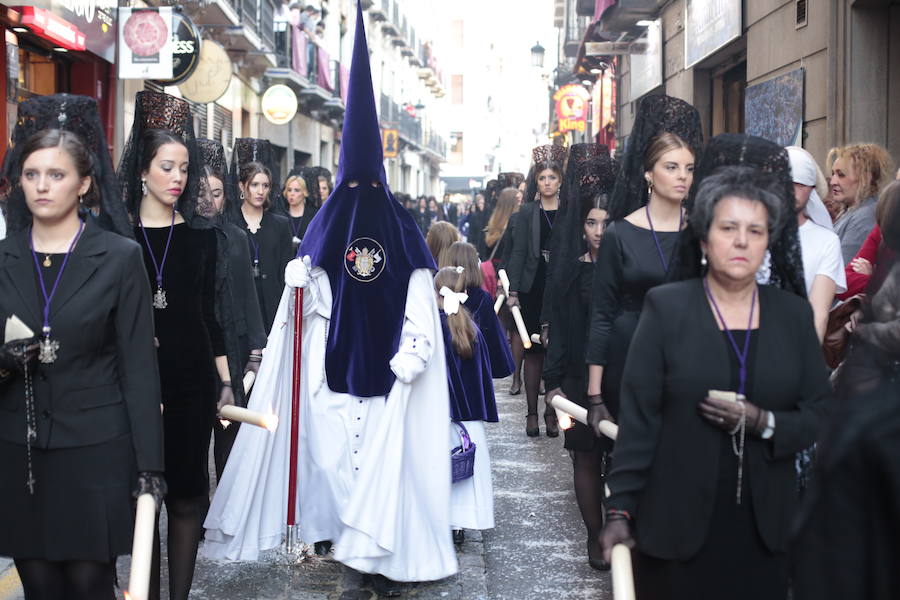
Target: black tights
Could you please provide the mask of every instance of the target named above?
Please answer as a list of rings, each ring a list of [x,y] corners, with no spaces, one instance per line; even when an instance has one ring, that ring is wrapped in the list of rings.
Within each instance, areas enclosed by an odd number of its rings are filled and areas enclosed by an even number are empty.
[[[51,561],[40,559],[16,559],[15,563],[27,600],[115,600],[115,563],[85,560],[73,561]]]
[[[221,480],[224,469],[234,443],[241,423],[234,422],[226,428],[217,423],[213,426],[214,438],[214,446],[213,450],[216,478],[217,482]]]
[[[516,331],[510,333],[510,343],[513,360],[515,366],[515,370],[513,374],[513,387],[516,387],[517,382],[521,387],[521,377],[522,367],[525,355],[525,351],[520,337]]]
[[[524,384],[526,395],[528,414],[537,414],[538,399],[542,374],[544,355],[543,351],[530,352],[525,354],[524,365]],[[545,407],[545,414],[554,414],[549,407]]]
[[[169,576],[169,600],[187,600],[191,588],[198,548],[203,534],[203,525],[209,506],[209,498],[205,495],[193,498],[165,499],[168,521],[168,537],[167,541]],[[160,545],[159,532],[157,523],[149,596],[151,600],[160,600]]]
[[[605,495],[604,491],[605,477],[604,466],[605,451],[599,443],[593,450],[583,451],[572,451],[574,478],[574,485],[577,502],[588,534],[587,546],[589,559],[602,559],[602,554],[599,542],[599,535],[603,525],[604,506],[603,502]]]

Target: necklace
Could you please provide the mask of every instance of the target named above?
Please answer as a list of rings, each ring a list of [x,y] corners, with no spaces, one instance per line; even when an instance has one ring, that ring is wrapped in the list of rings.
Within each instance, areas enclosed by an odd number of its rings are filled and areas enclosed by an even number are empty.
[[[161,261],[158,264],[144,226],[140,220],[138,222],[146,244],[147,250],[153,264],[156,274],[157,289],[153,296],[152,306],[156,309],[161,310],[167,308],[167,301],[166,294],[162,286],[164,268],[173,234],[176,214],[174,207],[173,208],[172,218],[164,251]]]
[[[743,459],[745,443],[746,421],[746,409],[743,402],[747,375],[747,366],[753,319],[758,291],[758,287],[754,287],[745,340],[741,351],[731,331],[727,326],[721,312],[709,287],[708,279],[704,277],[703,282],[706,294],[737,357],[739,364],[739,383],[738,390],[740,406],[742,414],[735,428],[730,432],[733,451],[738,460],[736,503],[741,505],[743,464]]]
[[[261,275],[261,271],[259,266],[260,246],[256,239],[256,233],[252,232],[251,233],[248,228],[248,239],[253,251],[253,260],[252,273],[254,278],[266,277]]]
[[[645,212],[653,239],[655,243],[664,272],[668,272],[669,264],[663,252],[659,239],[652,222],[649,209],[649,203],[645,205]],[[680,231],[683,225],[683,213],[680,209],[679,230]]]
[[[60,282],[72,252],[85,227],[85,222],[81,221],[78,231],[70,243],[59,272],[56,277],[49,295],[37,255],[34,249],[33,234],[33,229],[29,231],[31,253],[33,257],[42,294],[44,299],[43,316],[42,339],[39,343],[39,353],[38,360],[45,365],[55,362],[60,345],[58,341],[52,339],[50,322],[51,302],[57,291]]]

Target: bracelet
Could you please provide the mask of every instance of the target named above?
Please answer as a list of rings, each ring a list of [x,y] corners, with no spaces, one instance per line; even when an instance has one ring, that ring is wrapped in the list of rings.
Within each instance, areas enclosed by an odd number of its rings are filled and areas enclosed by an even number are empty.
[[[231,381],[222,381],[221,384],[224,387],[232,387]]]
[[[250,354],[248,360],[250,362],[261,362],[263,356],[254,354]]]
[[[632,517],[628,511],[611,508],[607,510],[607,520],[624,520],[631,521]]]
[[[605,403],[602,399],[602,395],[598,394],[594,394],[596,395],[590,395],[588,396],[588,400],[591,406],[597,406],[602,405]],[[595,401],[595,399],[599,399],[599,401]]]

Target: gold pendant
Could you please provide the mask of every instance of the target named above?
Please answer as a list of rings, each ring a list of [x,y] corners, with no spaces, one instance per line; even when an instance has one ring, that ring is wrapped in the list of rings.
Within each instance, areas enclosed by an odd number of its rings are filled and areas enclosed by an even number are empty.
[[[48,268],[52,266],[50,254],[46,254],[42,264],[43,264],[44,267]]]

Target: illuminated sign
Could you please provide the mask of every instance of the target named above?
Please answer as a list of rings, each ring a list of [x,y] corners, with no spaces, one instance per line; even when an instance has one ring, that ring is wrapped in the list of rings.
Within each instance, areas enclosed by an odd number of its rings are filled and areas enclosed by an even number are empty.
[[[553,97],[556,107],[556,114],[558,121],[558,130],[563,133],[570,131],[586,132],[587,122],[590,105],[590,94],[583,86],[576,84],[569,84],[557,90]]]
[[[261,101],[261,107],[264,117],[273,124],[278,125],[285,124],[291,121],[296,114],[298,105],[297,96],[291,88],[282,84],[277,84],[268,88],[264,94]]]
[[[81,51],[86,50],[86,36],[76,26],[57,16],[48,10],[31,6],[23,6],[22,11],[22,24],[27,26],[38,35],[68,50]]]

